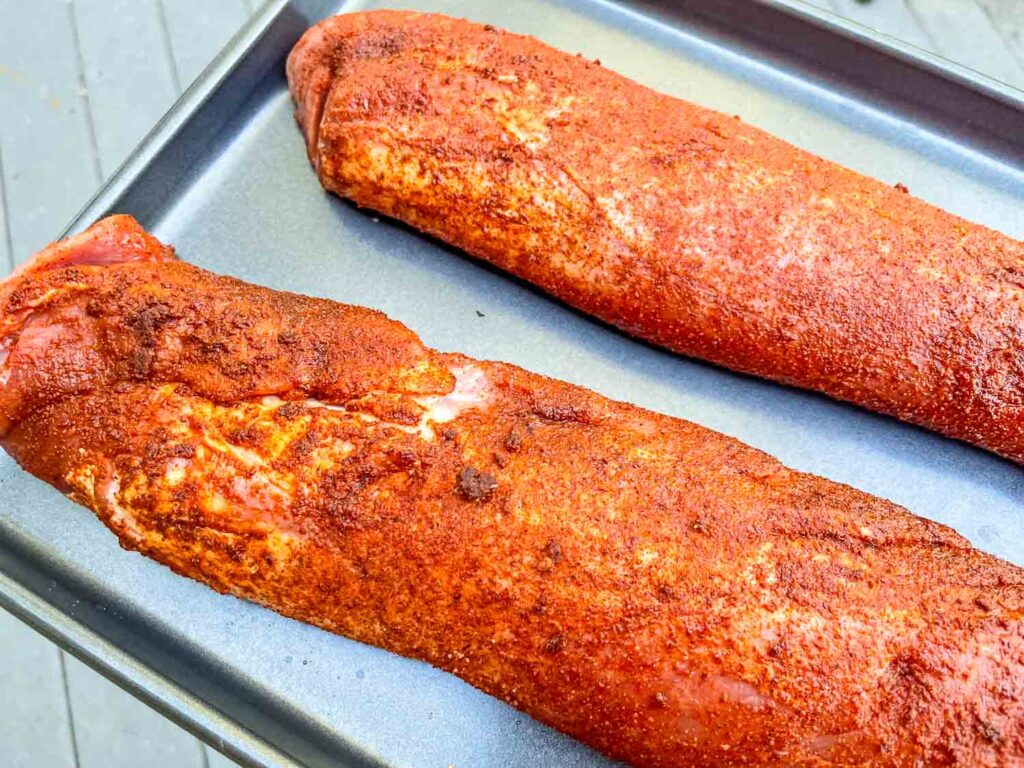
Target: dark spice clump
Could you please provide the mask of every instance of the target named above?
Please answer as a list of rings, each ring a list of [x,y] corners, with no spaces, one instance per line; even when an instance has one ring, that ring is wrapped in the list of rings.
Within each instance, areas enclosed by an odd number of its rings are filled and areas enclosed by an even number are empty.
[[[497,487],[497,481],[492,474],[480,471],[470,466],[466,466],[459,473],[457,484],[457,491],[465,498],[472,501],[484,501],[490,498]]]
[[[560,544],[553,538],[549,539],[545,547],[545,553],[552,562],[556,564],[562,559],[562,554]]]
[[[295,402],[287,402],[279,407],[276,411],[276,416],[281,419],[288,420],[294,419],[304,412],[304,408],[302,404]]]
[[[556,634],[547,641],[544,647],[545,654],[558,654],[564,647],[565,643],[565,637],[561,634]]]
[[[570,406],[541,404],[533,408],[532,413],[545,421],[555,423],[571,423],[590,424],[590,415],[583,410]]]

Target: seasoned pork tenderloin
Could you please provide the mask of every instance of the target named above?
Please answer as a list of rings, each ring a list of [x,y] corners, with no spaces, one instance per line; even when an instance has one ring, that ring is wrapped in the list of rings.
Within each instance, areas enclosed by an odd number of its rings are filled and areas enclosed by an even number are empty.
[[[128,217],[112,217],[40,254],[0,286],[0,443],[24,468],[93,510],[123,544],[205,584],[337,633],[436,665],[542,721],[634,766],[1009,766],[1024,763],[1024,571],[974,549],[953,531],[857,490],[785,468],[772,458],[729,437],[507,365],[430,350],[407,328],[371,310],[261,288],[184,264]]]
[[[288,57],[288,74],[311,159],[325,188],[449,242],[638,337],[722,366],[828,394],[1024,461],[1024,243],[927,205],[910,195],[801,150],[737,119],[652,91],[589,60],[554,49],[535,39],[440,15],[382,11],[335,16],[310,29]]]

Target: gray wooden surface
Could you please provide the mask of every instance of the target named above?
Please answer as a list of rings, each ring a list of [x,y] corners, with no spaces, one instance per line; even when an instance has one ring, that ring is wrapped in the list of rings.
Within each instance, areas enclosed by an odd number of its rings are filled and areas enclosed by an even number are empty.
[[[243,0],[0,0],[0,209],[0,255],[5,271],[52,239],[123,159],[252,13],[253,3]],[[233,764],[7,614],[0,611],[0,678],[5,694],[0,703],[0,768],[222,768]]]
[[[105,177],[111,174],[167,108],[249,16],[258,0],[0,0],[0,219],[0,273],[51,241]],[[231,763],[8,615],[0,611],[0,678],[5,694],[0,704],[0,768],[224,768]],[[812,0],[817,5],[998,78],[1024,89],[1024,0]]]

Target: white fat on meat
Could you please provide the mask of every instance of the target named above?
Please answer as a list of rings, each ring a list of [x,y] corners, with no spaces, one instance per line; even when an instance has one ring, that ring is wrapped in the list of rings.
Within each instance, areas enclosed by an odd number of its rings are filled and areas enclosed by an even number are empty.
[[[415,430],[426,439],[434,439],[432,425],[450,422],[467,410],[485,405],[490,397],[490,386],[485,373],[480,367],[472,364],[451,369],[457,383],[451,392],[443,396],[432,396],[415,398],[417,403],[426,408]]]
[[[302,401],[306,406],[346,412],[369,423],[379,424],[412,434],[416,434],[426,440],[434,440],[436,436],[433,426],[453,421],[464,411],[484,406],[490,399],[490,385],[485,372],[477,365],[471,364],[450,369],[456,380],[454,388],[445,395],[437,395],[416,397],[412,399],[424,409],[416,426],[389,422],[385,422],[370,414],[354,412],[341,405],[332,405],[313,398]],[[278,398],[264,398],[264,404],[276,404]]]

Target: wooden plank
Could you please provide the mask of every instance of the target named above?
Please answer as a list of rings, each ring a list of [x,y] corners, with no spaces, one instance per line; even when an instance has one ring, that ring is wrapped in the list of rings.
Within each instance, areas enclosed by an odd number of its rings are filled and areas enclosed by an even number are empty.
[[[206,768],[203,746],[192,736],[73,657],[67,657],[68,692],[76,726],[75,730],[80,768]]]
[[[73,0],[73,16],[77,26],[87,87],[92,108],[101,168],[104,174],[112,173],[177,98],[173,65],[161,25],[159,10],[155,0]]]
[[[3,117],[0,139],[13,261],[23,260],[53,239],[88,199],[99,180],[95,173],[89,132],[88,101],[80,94],[75,41],[69,10],[65,4],[53,2],[27,4],[19,0],[0,0],[0,18],[13,22],[0,24],[0,113]]]
[[[904,0],[878,0],[866,3],[855,0],[835,0],[837,12],[848,19],[929,51],[935,51],[935,44],[926,30],[907,5]],[[955,2],[968,2],[971,0],[955,0]]]
[[[215,4],[205,0],[160,0],[169,35],[170,44],[182,86],[187,87],[204,69],[250,16],[250,10],[243,0],[221,0]]]
[[[987,14],[971,0],[909,0],[911,8],[935,43],[937,51],[945,57],[1014,86],[1024,87],[1024,70],[992,23]]]
[[[976,0],[979,5],[988,16],[994,27],[1004,40],[1008,47],[1019,63],[1024,63],[1024,4],[1019,0]]]
[[[0,762],[6,768],[75,768],[74,743],[65,699],[60,654],[57,647],[9,614],[0,609],[0,678],[3,682],[3,697],[0,701]]]

